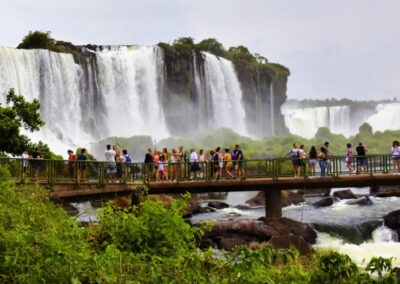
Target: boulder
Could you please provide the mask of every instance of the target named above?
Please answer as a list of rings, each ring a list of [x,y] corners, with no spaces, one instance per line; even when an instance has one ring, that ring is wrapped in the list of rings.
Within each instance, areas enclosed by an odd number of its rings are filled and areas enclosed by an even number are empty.
[[[333,203],[333,198],[331,197],[327,197],[325,198],[324,198],[318,201],[313,203],[312,205],[316,207],[324,207],[331,206]]]
[[[292,245],[299,249],[300,252],[305,253],[309,251],[311,244],[315,243],[317,237],[316,233],[309,225],[286,218],[275,219],[262,217],[258,220],[243,219],[239,220],[235,219],[220,221],[214,223],[210,232],[206,232],[203,237],[201,243],[201,247],[205,248],[211,246],[221,249],[231,250],[235,246],[247,244],[256,247],[263,243],[268,242],[276,248],[288,248]]]
[[[242,210],[248,210],[252,209],[252,207],[248,205],[246,205],[240,204],[242,205],[238,205],[233,208],[236,208]]]
[[[57,204],[65,210],[68,214],[68,215],[72,217],[78,214],[79,214],[79,210],[75,207],[69,203],[60,201],[56,201],[58,202],[54,202]]]
[[[290,191],[282,191],[282,197],[281,201],[282,207],[285,207],[293,204],[295,205],[300,203],[303,202],[303,196],[300,194],[296,192]],[[245,203],[250,205],[251,206],[265,206],[265,194],[262,190],[254,197],[246,201]]]
[[[373,205],[373,203],[368,196],[364,196],[364,197],[359,198],[355,200],[348,201],[346,204],[351,205],[358,205],[362,206],[369,205]]]
[[[370,191],[374,193],[376,192],[376,193],[393,192],[400,192],[400,186],[393,185],[395,186],[380,186],[370,187]]]
[[[346,189],[348,190],[342,190],[334,192],[333,196],[338,198],[341,199],[356,199],[356,197],[350,189]]]
[[[300,194],[305,195],[320,195],[329,196],[331,191],[331,188],[318,188],[316,189],[303,189],[296,191]]]
[[[396,191],[388,191],[386,192],[378,192],[374,195],[377,197],[400,197],[400,192]]]
[[[208,203],[208,207],[213,207],[211,208],[219,209],[228,208],[229,206],[228,204],[223,202],[217,201],[211,201]]]
[[[205,207],[201,205],[201,200],[191,198],[188,202],[188,207],[186,210],[186,215],[185,213],[183,217],[189,217],[195,214],[212,212],[216,210],[214,209],[209,207]]]
[[[397,235],[400,236],[400,210],[395,210],[397,211],[393,211],[383,217],[384,219],[384,225],[393,230],[396,231]]]

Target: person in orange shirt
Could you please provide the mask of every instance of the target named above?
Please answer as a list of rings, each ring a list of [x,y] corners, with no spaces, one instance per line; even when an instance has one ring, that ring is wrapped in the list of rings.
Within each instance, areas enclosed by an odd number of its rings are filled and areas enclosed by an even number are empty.
[[[226,174],[228,177],[232,177],[231,169],[232,165],[232,158],[231,154],[228,147],[227,149],[226,147],[225,152],[223,159],[225,163],[225,170]]]
[[[158,150],[156,150],[156,155],[155,155],[153,160],[155,169],[156,169],[156,180],[158,181],[160,178],[160,174],[158,170],[159,163],[160,157],[161,152]]]
[[[68,164],[70,176],[73,180],[75,177],[75,168],[77,157],[73,152],[72,150],[68,150],[67,152],[69,157],[68,158]]]

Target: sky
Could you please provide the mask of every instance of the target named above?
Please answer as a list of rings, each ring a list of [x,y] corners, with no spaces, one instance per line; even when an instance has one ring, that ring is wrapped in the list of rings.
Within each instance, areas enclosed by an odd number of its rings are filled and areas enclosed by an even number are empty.
[[[174,0],[143,1],[129,0],[1,0],[0,19],[0,45],[15,47],[30,30],[51,31],[54,38],[71,42],[75,44],[128,44],[151,45],[161,41],[171,42],[178,37],[192,36],[196,41],[211,37],[218,39],[226,47],[241,45],[247,46],[251,52],[263,55],[271,62],[277,62],[286,66],[291,70],[288,85],[288,97],[292,99],[319,98],[346,98],[362,100],[373,100],[400,97],[400,0],[372,0],[302,0],[249,0],[245,1],[227,0],[200,1]]]

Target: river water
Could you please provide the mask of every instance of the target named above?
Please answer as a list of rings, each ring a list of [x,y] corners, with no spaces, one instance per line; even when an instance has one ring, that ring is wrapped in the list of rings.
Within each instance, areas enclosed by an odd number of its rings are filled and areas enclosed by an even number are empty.
[[[396,197],[380,198],[370,197],[373,205],[362,206],[346,204],[349,200],[337,200],[331,207],[315,208],[312,203],[324,197],[321,196],[307,196],[302,204],[283,207],[283,216],[292,219],[314,225],[318,235],[317,243],[313,246],[318,250],[334,250],[348,255],[360,266],[365,266],[373,256],[392,257],[394,265],[400,265],[400,242],[397,242],[398,237],[396,233],[383,225],[383,216],[400,208],[400,198]],[[190,220],[194,223],[208,220],[214,221],[231,218],[236,219],[256,219],[265,215],[265,208],[261,207],[243,210],[234,207],[243,203],[254,196],[259,192],[232,192],[218,199],[204,199],[204,205],[207,205],[208,201],[216,200],[228,203],[230,207],[213,212],[194,215]],[[81,212],[78,221],[88,222],[89,220],[96,221],[92,202],[72,203]],[[369,188],[350,188],[355,195],[369,195]],[[336,191],[341,189],[332,189],[331,194]]]

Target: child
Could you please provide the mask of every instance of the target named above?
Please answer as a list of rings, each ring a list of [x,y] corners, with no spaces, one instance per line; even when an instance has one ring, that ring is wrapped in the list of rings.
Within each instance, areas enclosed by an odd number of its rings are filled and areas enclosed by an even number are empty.
[[[157,170],[159,174],[157,175],[159,179],[157,181],[163,180],[165,178],[166,181],[168,177],[167,177],[164,167],[165,163],[165,159],[163,155],[160,155],[159,161],[158,164],[158,168]]]

